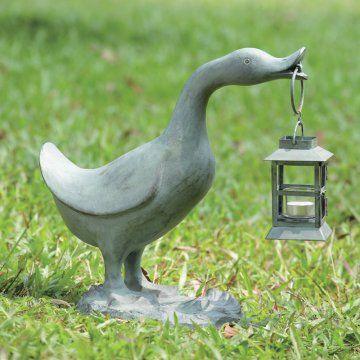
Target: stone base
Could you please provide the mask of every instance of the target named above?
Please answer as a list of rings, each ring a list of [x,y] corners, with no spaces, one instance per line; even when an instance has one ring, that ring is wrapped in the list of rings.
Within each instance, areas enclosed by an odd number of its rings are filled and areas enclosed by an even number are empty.
[[[78,309],[84,313],[99,312],[109,315],[114,318],[118,318],[127,320],[145,318],[155,319],[164,322],[168,320],[173,324],[175,324],[175,314],[180,324],[192,327],[194,322],[202,327],[211,324],[219,327],[226,323],[233,322],[238,322],[241,318],[241,308],[237,300],[228,293],[213,289],[208,290],[205,296],[199,297],[189,297],[177,294],[171,294],[159,291],[145,293],[139,292],[140,296],[134,301],[116,301],[105,292],[102,284],[98,286],[91,286],[90,290],[83,295],[78,304]]]

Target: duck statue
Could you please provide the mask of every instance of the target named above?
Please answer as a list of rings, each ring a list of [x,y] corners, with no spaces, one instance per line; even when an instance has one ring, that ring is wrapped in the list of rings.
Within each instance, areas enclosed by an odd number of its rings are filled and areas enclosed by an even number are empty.
[[[179,323],[191,326],[194,322],[203,326],[210,323],[220,326],[225,323],[238,321],[242,315],[240,305],[230,294],[214,289],[210,290],[203,297],[188,297],[180,294],[176,287],[160,285],[149,282],[142,273],[141,260],[145,246],[160,238],[182,221],[185,217],[204,196],[210,188],[214,177],[215,163],[208,139],[206,124],[206,109],[209,98],[215,90],[228,85],[252,85],[283,78],[291,78],[293,72],[304,56],[304,47],[287,57],[276,58],[261,50],[253,48],[241,49],[202,65],[192,74],[181,93],[168,126],[159,137],[123,155],[106,165],[95,169],[80,168],[68,159],[51,143],[44,143],[40,153],[40,166],[43,178],[51,192],[61,216],[72,233],[83,241],[100,249],[104,260],[105,270],[104,284],[91,287],[81,298],[77,308],[84,312],[99,311],[118,318],[131,319],[144,317],[174,322],[176,317]],[[305,79],[306,75],[300,71],[296,78]],[[126,272],[123,277],[122,266]]]

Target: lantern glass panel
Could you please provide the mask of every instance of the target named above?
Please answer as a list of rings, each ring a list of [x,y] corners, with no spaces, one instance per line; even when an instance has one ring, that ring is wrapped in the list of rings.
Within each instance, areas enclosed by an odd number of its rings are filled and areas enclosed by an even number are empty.
[[[327,199],[323,193],[321,196],[321,205],[322,217],[323,219],[326,215],[327,217]]]
[[[325,187],[327,178],[327,165],[325,164],[324,163],[321,167],[321,186],[322,188]]]
[[[284,188],[286,194],[283,198],[284,203],[282,207],[283,211],[283,215],[288,218],[305,219],[310,219],[315,217],[315,198],[311,193],[311,189],[296,187],[289,188]],[[303,195],[296,195],[296,192],[300,192],[304,193],[309,192],[309,196]]]
[[[303,166],[287,165],[285,166],[284,167],[284,184],[314,184],[314,168],[311,166]]]

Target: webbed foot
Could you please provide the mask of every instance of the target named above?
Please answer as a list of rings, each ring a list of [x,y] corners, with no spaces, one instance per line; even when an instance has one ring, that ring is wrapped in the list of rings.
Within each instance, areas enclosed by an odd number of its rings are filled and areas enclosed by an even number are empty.
[[[103,285],[96,285],[98,286],[93,286],[83,295],[78,304],[79,310],[85,313],[89,313],[94,311],[110,315],[111,317],[125,319],[127,320],[140,318],[144,317],[162,320],[164,316],[156,297],[154,294],[144,294],[140,292],[132,291],[126,288],[109,288]]]
[[[158,297],[166,297],[179,295],[178,287],[174,286],[156,284],[151,282],[146,279],[143,279],[141,285],[144,290],[152,293],[157,294]]]
[[[107,289],[108,307],[118,307],[125,308],[129,307],[133,308],[134,306],[145,307],[159,306],[158,300],[156,294],[149,292],[137,291],[133,291],[127,288],[122,288],[118,289]]]

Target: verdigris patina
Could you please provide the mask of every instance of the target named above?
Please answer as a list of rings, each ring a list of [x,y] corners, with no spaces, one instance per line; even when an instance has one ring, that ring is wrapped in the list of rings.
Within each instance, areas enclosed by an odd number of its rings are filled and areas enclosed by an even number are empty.
[[[217,89],[227,85],[253,85],[282,78],[291,78],[294,69],[304,56],[305,48],[300,49],[288,57],[276,58],[259,49],[245,48],[204,64],[194,72],[181,93],[169,125],[159,137],[135,149],[106,165],[96,169],[83,169],[72,163],[51,142],[43,145],[40,155],[40,165],[43,177],[54,197],[57,206],[67,226],[81,240],[100,249],[105,262],[105,281],[103,285],[94,286],[83,296],[78,305],[82,312],[100,311],[115,317],[130,319],[142,317],[174,321],[175,312],[179,323],[191,326],[192,322],[205,325],[210,322],[218,326],[226,322],[237,321],[241,318],[241,306],[230,294],[216,290],[209,290],[204,297],[193,298],[180,295],[175,287],[152,284],[144,277],[141,270],[141,259],[145,246],[162,236],[179,223],[209,190],[214,177],[215,163],[209,144],[205,121],[207,104],[210,96]],[[298,73],[296,78],[306,78],[306,74]],[[121,271],[122,265],[126,268],[124,279]]]

